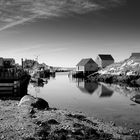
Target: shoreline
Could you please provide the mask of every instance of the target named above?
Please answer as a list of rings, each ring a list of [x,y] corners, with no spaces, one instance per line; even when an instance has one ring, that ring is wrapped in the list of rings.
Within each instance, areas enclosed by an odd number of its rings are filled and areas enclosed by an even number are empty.
[[[25,98],[21,101],[12,99],[14,100],[7,99],[9,100],[4,100],[0,99],[0,108],[1,112],[0,117],[1,122],[0,127],[0,139],[5,139],[5,140],[9,139],[19,140],[17,139],[26,140],[39,140],[44,139],[51,140],[56,139],[61,140],[66,139],[70,140],[71,139],[75,140],[80,139],[108,139],[108,140],[112,139],[116,140],[125,139],[133,139],[137,140],[140,136],[140,132],[136,132],[132,129],[128,129],[120,126],[116,126],[113,122],[108,123],[93,117],[89,117],[82,113],[76,112],[72,112],[67,110],[63,110],[54,108],[50,108],[39,109],[38,106],[40,104],[36,104],[36,106],[32,106],[32,103],[35,103],[36,98],[29,96],[31,95],[26,95],[27,98]]]
[[[101,74],[97,73],[93,75],[89,75],[88,77],[88,81],[89,80],[96,82],[102,82],[110,84],[116,84],[125,86],[134,87],[140,87],[140,75],[128,75],[130,76],[126,75],[121,75],[105,74]]]

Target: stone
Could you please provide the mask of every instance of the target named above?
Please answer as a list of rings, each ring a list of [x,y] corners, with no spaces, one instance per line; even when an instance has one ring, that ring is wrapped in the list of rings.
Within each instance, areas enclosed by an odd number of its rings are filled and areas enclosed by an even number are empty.
[[[18,105],[19,106],[24,106],[33,107],[41,110],[44,109],[49,109],[49,105],[48,102],[41,98],[36,98],[30,95],[25,95],[20,101]]]
[[[41,98],[36,98],[34,103],[31,104],[33,107],[41,110],[44,109],[49,109],[49,105],[48,102]]]
[[[61,124],[54,119],[50,119],[49,121],[48,119],[48,124],[54,125],[58,125]]]
[[[136,80],[136,84],[140,86],[140,78]]]
[[[26,96],[22,97],[18,105],[19,106],[23,106],[28,105],[26,106],[31,106],[31,104],[35,103],[36,99],[36,98],[30,95],[24,95]]]

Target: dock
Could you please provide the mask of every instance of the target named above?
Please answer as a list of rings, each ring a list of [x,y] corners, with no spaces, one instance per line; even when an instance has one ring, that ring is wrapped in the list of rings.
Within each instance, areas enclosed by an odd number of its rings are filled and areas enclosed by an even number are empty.
[[[13,73],[11,73],[7,71],[1,71],[0,76],[0,96],[9,95],[20,96],[26,92],[26,93],[30,78],[30,76],[25,72],[23,71],[25,70],[15,70],[15,72]]]

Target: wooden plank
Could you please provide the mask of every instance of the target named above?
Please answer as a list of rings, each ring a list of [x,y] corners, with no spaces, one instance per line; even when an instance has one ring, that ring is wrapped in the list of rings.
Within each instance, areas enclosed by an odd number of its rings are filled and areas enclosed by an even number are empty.
[[[14,93],[11,91],[0,91],[0,95],[12,95]]]
[[[6,86],[7,87],[14,86],[14,83],[0,83],[0,87]]]
[[[12,91],[13,89],[13,87],[0,87],[0,91]]]

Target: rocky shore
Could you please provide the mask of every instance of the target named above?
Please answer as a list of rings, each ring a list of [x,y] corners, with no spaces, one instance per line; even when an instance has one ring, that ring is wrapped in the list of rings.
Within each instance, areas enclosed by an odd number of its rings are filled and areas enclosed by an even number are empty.
[[[96,82],[102,82],[112,84],[126,85],[132,87],[140,87],[140,75],[120,75],[104,74],[99,74],[98,73],[88,76],[88,79],[93,81]]]
[[[135,132],[134,130],[130,130],[126,128],[124,128],[120,126],[115,126],[114,122],[106,123],[96,118],[92,117],[88,117],[82,113],[78,112],[71,112],[66,110],[62,110],[54,108],[49,107],[49,104],[44,100],[39,98],[35,98],[29,95],[25,95],[21,100],[13,98],[8,99],[6,98],[1,98],[0,101],[0,137],[1,140],[94,140],[92,139],[101,140],[136,140],[140,139],[140,135],[139,132]]]

